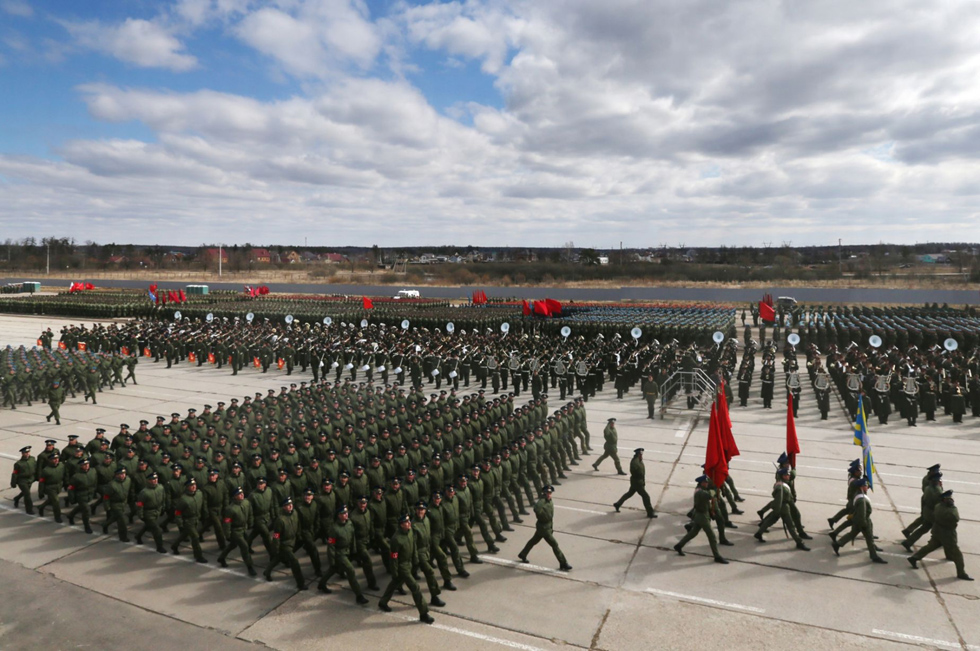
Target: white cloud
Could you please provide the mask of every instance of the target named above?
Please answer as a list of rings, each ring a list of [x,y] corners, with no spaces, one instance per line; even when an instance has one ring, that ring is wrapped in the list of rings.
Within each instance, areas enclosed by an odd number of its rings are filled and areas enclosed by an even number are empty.
[[[238,37],[252,47],[277,61],[288,73],[301,77],[326,77],[335,75],[349,65],[364,70],[371,66],[382,49],[382,41],[377,28],[370,21],[362,4],[350,0],[312,0],[284,8],[261,8],[245,16],[234,29]]]
[[[119,24],[107,25],[97,21],[77,23],[67,22],[63,23],[79,46],[108,54],[122,61],[141,67],[151,68],[156,67],[169,69],[179,73],[197,67],[197,59],[193,56],[185,53],[183,44],[166,28],[156,22],[130,18]]]
[[[24,18],[29,18],[33,16],[33,9],[25,0],[2,0],[0,3],[0,10],[12,15]]]
[[[134,212],[146,216],[147,237],[170,241],[186,233],[191,244],[230,231],[289,243],[297,232],[354,244],[575,242],[602,247],[618,243],[757,244],[777,231],[799,244],[837,239],[925,241],[975,224],[980,169],[980,49],[975,38],[980,22],[970,2],[956,0],[926,7],[910,0],[809,3],[631,0],[474,0],[392,5],[388,14],[373,17],[362,0],[182,0],[149,24],[159,33],[155,61],[187,56],[176,37],[197,29],[221,30],[268,57],[276,71],[301,81],[291,96],[270,100],[205,89],[180,93],[158,88],[123,88],[111,80],[78,88],[93,119],[146,125],[154,139],[71,140],[57,148],[61,161],[0,156],[0,175],[15,182],[0,185],[0,225],[15,233],[33,216],[96,225],[111,236],[118,224],[131,224]],[[440,75],[459,80],[458,62],[478,64],[500,94],[500,102],[482,102],[440,82]],[[95,25],[78,40],[125,59],[115,39],[124,27]],[[451,107],[445,114],[433,107],[421,88]],[[220,56],[207,59],[220,75]]]

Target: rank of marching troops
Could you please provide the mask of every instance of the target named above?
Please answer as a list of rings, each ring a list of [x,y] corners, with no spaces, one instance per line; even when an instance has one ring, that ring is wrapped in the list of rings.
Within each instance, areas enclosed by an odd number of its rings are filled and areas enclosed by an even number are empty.
[[[0,394],[2,407],[17,409],[17,405],[31,406],[35,401],[47,403],[51,409],[46,419],[50,422],[53,418],[60,425],[60,408],[69,395],[73,400],[78,393],[83,393],[86,402],[90,400],[96,405],[97,395],[105,388],[113,390],[116,385],[125,386],[130,381],[136,383],[135,369],[137,362],[135,355],[124,355],[119,352],[94,352],[84,349],[52,349],[46,346],[28,348],[8,346],[0,351]]]
[[[87,443],[74,434],[61,450],[52,439],[36,457],[25,446],[11,476],[15,504],[43,516],[49,511],[57,522],[79,520],[89,534],[100,506],[104,514],[101,533],[115,532],[121,540],[152,544],[159,553],[190,551],[198,562],[207,563],[202,544],[212,535],[223,567],[232,553],[240,556],[250,575],[258,575],[253,555],[257,540],[267,553],[266,580],[279,564],[290,569],[299,590],[310,586],[297,554],[308,556],[322,591],[329,592],[328,581],[335,575],[347,580],[359,603],[365,603],[360,575],[370,590],[381,589],[374,570],[378,557],[390,580],[378,606],[385,610],[394,591],[410,590],[422,620],[432,622],[427,607],[445,605],[439,594],[456,589],[454,577],[468,578],[465,562],[481,564],[474,529],[489,553],[497,553],[512,523],[535,517],[535,534],[518,556],[523,562],[540,539],[550,544],[563,572],[571,569],[552,533],[554,487],[588,450],[584,400],[569,402],[549,416],[546,397],[515,408],[510,394],[488,400],[482,391],[461,397],[447,391],[431,394],[350,383],[304,383],[280,391],[180,414],[142,421],[134,431],[123,423],[112,437],[100,428]],[[429,598],[427,603],[415,579],[423,575]]]
[[[918,562],[936,550],[942,549],[946,558],[954,563],[958,579],[972,581],[965,568],[964,557],[958,545],[957,529],[959,518],[952,491],[943,489],[941,468],[937,464],[928,468],[922,482],[921,512],[919,517],[903,530],[901,546],[911,553],[915,543],[926,534],[931,534],[928,543],[906,559],[913,568],[918,570]],[[880,554],[883,550],[876,542],[869,492],[871,485],[862,468],[860,460],[854,460],[848,466],[846,506],[828,520],[832,551],[838,556],[847,544],[862,538],[871,561],[877,564],[888,564]],[[786,535],[794,541],[798,550],[811,551],[804,541],[813,539],[804,529],[800,512],[796,505],[795,471],[787,454],[783,453],[778,459],[771,501],[757,512],[762,520],[754,536],[759,543],[766,543],[764,535],[772,525],[781,520]],[[725,539],[726,524],[721,515],[725,501],[722,494],[706,474],[695,479],[694,505],[688,516],[691,521],[686,525],[687,533],[673,548],[681,556],[685,556],[684,547],[700,533],[704,532],[715,562],[723,564],[729,563],[719,552],[718,545],[732,544]],[[637,449],[635,458],[642,459],[642,449]],[[712,527],[713,522],[718,530],[718,538]],[[619,510],[622,500],[613,506]],[[647,515],[655,517],[651,508]]]

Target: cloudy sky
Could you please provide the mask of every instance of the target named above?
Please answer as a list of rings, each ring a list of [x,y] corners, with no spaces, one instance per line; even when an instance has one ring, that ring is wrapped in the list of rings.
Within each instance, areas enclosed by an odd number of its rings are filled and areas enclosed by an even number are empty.
[[[406,244],[596,246],[817,244],[977,240],[980,197],[980,6],[975,1],[829,0],[494,0],[413,2],[398,0],[0,0],[0,238],[71,236],[80,241],[195,244],[203,242],[391,246]]]

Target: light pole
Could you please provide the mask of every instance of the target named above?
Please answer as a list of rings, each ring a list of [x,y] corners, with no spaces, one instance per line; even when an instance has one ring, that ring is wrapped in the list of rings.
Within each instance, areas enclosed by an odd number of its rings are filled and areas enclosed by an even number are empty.
[[[219,267],[219,277],[223,276],[222,275],[222,253],[223,245],[219,244],[219,253],[218,257]]]
[[[46,275],[50,275],[50,240],[48,240],[46,244],[47,253],[46,260]]]
[[[839,272],[842,277],[842,239],[839,238]]]

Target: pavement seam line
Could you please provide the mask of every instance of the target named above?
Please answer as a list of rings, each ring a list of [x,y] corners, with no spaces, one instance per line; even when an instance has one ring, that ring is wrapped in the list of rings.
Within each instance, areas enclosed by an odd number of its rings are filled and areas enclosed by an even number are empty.
[[[592,638],[590,645],[590,650],[594,650],[598,648],[598,642],[603,628],[611,612],[611,607],[605,611],[605,612],[597,628],[595,633]]]

